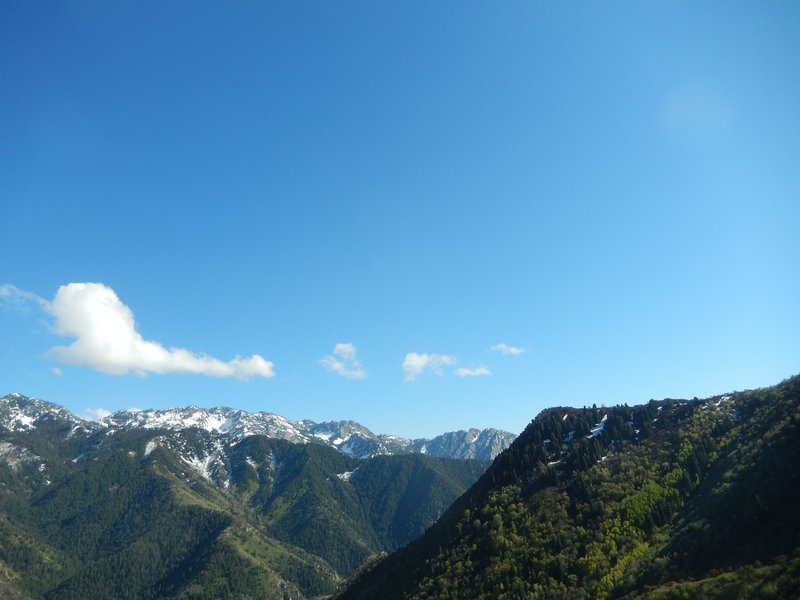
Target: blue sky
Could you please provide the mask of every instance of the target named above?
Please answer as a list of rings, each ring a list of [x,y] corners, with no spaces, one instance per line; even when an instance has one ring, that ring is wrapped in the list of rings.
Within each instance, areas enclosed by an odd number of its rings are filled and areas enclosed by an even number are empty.
[[[17,391],[66,405],[76,412],[193,404],[274,411],[291,418],[356,419],[375,431],[417,437],[473,426],[520,431],[541,409],[555,405],[638,403],[652,398],[701,396],[768,385],[800,371],[800,68],[800,6],[795,2],[458,2],[236,2],[1,3],[0,27],[0,393]]]

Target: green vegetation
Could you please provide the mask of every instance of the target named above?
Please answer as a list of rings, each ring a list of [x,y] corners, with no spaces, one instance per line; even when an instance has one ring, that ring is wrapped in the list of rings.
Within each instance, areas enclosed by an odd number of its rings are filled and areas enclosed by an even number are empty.
[[[409,455],[360,460],[320,445],[297,445],[254,435],[232,446],[201,430],[104,432],[75,429],[67,422],[52,417],[23,432],[0,431],[0,597],[24,600],[79,598],[321,598],[337,592],[337,600],[388,599],[650,599],[654,600],[800,598],[800,377],[775,387],[706,400],[668,400],[637,406],[558,408],[543,411],[493,464]]]
[[[254,435],[230,447],[201,429],[175,433],[143,430],[111,433],[74,430],[69,423],[50,418],[25,432],[0,431],[5,457],[0,459],[0,597],[26,599],[268,598],[311,598],[329,595],[371,555],[399,547],[422,533],[489,466],[487,462],[434,459],[420,455],[358,460],[323,446],[297,445]]]
[[[374,598],[442,599],[599,598],[800,598],[800,474],[800,377],[775,387],[706,401],[666,401],[633,407],[544,410],[481,478],[423,537],[363,570],[336,598],[343,600]]]

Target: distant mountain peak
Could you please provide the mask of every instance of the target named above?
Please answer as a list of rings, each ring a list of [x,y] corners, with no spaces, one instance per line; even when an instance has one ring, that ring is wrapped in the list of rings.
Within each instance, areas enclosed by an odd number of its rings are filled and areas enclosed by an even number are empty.
[[[58,419],[76,424],[84,424],[83,420],[78,418],[65,408],[56,404],[35,398],[26,396],[17,392],[14,392],[0,399],[0,426],[12,431],[17,431],[33,429],[38,421],[42,419]]]

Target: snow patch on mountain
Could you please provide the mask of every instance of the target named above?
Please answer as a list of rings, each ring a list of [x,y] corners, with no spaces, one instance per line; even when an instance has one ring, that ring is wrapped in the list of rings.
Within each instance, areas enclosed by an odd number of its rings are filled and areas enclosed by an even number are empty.
[[[151,440],[146,444],[145,449],[143,456],[146,457],[148,456],[157,448],[158,444],[157,439],[159,438],[155,438]]]
[[[0,462],[7,464],[15,472],[27,464],[31,464],[40,460],[40,457],[23,447],[20,447],[8,442],[0,442]],[[44,467],[43,463],[40,467]]]
[[[588,438],[596,437],[600,435],[604,430],[608,415],[606,413],[599,422],[592,427],[591,432],[587,437]]]
[[[357,468],[352,471],[347,471],[342,473],[338,473],[336,476],[341,480],[347,482],[349,482],[351,478],[357,469]]]
[[[194,455],[187,456],[181,456],[181,460],[184,462],[194,470],[202,477],[208,481],[213,483],[211,472],[212,474],[212,468],[217,457],[214,455],[210,455],[202,458]]]

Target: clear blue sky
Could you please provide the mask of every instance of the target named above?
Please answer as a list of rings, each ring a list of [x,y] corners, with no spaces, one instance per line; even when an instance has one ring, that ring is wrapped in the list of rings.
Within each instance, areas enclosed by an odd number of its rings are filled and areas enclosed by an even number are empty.
[[[184,404],[225,405],[317,420],[352,418],[377,431],[417,437],[472,426],[521,430],[541,409],[554,405],[637,403],[653,398],[699,396],[772,384],[800,370],[800,4],[796,2],[75,2],[0,3],[0,387],[64,404],[76,412]],[[102,320],[92,306],[104,293],[120,323]],[[525,351],[512,355],[492,348],[500,343]]]

